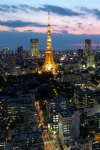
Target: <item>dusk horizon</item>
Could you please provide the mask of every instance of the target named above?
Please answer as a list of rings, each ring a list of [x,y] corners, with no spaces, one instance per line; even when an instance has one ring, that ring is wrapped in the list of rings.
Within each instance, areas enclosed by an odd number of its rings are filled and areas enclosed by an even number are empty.
[[[36,1],[38,2],[34,2],[31,0],[27,2],[27,0],[18,2],[14,1],[7,2],[7,0],[5,0],[1,2],[0,7],[0,40],[0,49],[5,49],[8,45],[11,50],[16,50],[19,45],[23,46],[24,51],[25,50],[30,50],[30,38],[34,39],[38,38],[39,40],[39,50],[45,50],[46,48],[47,36],[48,14],[48,9],[50,12],[51,36],[52,40],[52,46],[54,50],[76,50],[81,47],[84,48],[85,44],[85,39],[91,39],[92,47],[92,49],[98,49],[96,48],[100,46],[100,15],[99,2],[97,0],[94,2],[89,0],[87,3],[87,1],[81,2],[78,0],[76,2],[70,1],[69,3],[65,2],[56,1],[52,3],[51,2],[50,0],[46,1],[39,2],[39,0]]]

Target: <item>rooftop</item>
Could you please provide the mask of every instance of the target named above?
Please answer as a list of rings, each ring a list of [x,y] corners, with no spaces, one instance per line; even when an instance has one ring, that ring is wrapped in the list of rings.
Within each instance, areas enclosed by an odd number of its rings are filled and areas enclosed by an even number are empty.
[[[75,89],[76,92],[81,95],[82,94],[92,94],[93,93],[92,90],[91,90],[87,88],[79,88]]]
[[[100,118],[100,111],[99,113],[95,113],[95,116],[98,118]]]
[[[60,110],[59,112],[60,114],[63,118],[67,117],[71,117],[71,114],[69,110],[62,110],[64,111]]]

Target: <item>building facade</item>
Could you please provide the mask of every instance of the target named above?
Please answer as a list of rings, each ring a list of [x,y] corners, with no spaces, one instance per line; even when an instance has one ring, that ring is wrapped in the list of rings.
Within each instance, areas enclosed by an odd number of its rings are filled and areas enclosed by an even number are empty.
[[[31,57],[35,57],[33,56],[37,57],[39,54],[39,39],[30,39],[30,53]]]
[[[79,137],[79,130],[80,118],[79,111],[76,111],[72,113],[70,110],[66,109],[67,110],[59,111],[59,136],[63,145],[64,145],[68,142],[74,139]]]
[[[85,57],[89,56],[91,53],[91,40],[89,39],[85,39]]]
[[[18,46],[17,49],[17,55],[18,57],[22,57],[23,51],[23,47],[22,46]]]
[[[74,92],[74,99],[75,105],[77,108],[81,108],[92,107],[93,106],[95,102],[95,98],[93,97],[93,93],[90,89],[86,88],[76,88]]]
[[[95,57],[93,53],[92,54],[91,41],[90,39],[86,39],[85,42],[85,50],[84,54],[86,62],[86,68],[89,69],[87,68],[91,67],[95,68],[96,67],[95,62]]]

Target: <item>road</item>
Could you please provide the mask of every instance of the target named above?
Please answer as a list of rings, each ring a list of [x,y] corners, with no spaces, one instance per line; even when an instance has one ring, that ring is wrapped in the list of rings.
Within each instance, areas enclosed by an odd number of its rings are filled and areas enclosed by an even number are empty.
[[[53,139],[52,141],[50,136],[51,135],[49,135],[47,130],[44,130],[43,135],[42,137],[44,142],[45,148],[45,150],[56,150],[54,143]]]
[[[44,142],[44,144],[45,150],[57,150],[57,148],[55,148],[55,146],[54,142],[51,138],[47,130],[43,130],[42,137],[42,138]],[[43,113],[42,112],[39,108],[37,101],[35,105],[38,112],[39,117],[40,121],[40,125],[41,124],[43,128],[45,128],[44,121]]]
[[[55,140],[51,140],[50,134],[49,134],[47,130],[44,130],[42,134],[42,138],[44,142],[44,144],[45,150],[61,150],[61,149],[58,142],[56,142],[57,144],[56,143],[55,145]],[[41,126],[44,128],[45,128],[44,121],[44,117],[42,112],[43,111],[39,109],[39,105],[36,101],[37,104],[35,105],[38,112],[39,117]],[[52,82],[50,80],[50,84],[54,93],[55,96],[58,97],[59,97],[59,95],[56,88],[54,86]]]

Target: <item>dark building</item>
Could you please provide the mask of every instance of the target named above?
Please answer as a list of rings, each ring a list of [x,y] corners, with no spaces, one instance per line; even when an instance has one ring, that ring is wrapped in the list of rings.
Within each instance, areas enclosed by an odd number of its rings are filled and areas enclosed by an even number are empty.
[[[85,56],[87,56],[91,54],[91,40],[89,39],[85,39]]]
[[[80,48],[77,50],[77,54],[79,58],[83,58],[83,50],[84,49]]]
[[[7,108],[6,100],[0,100],[0,127],[1,129],[5,129],[8,119]]]
[[[93,97],[93,93],[90,89],[86,88],[76,88],[74,92],[74,98],[75,106],[78,108],[84,108],[93,106],[93,105],[95,102],[95,98]]]
[[[17,49],[17,55],[18,57],[22,57],[23,47],[22,46],[18,46]]]

